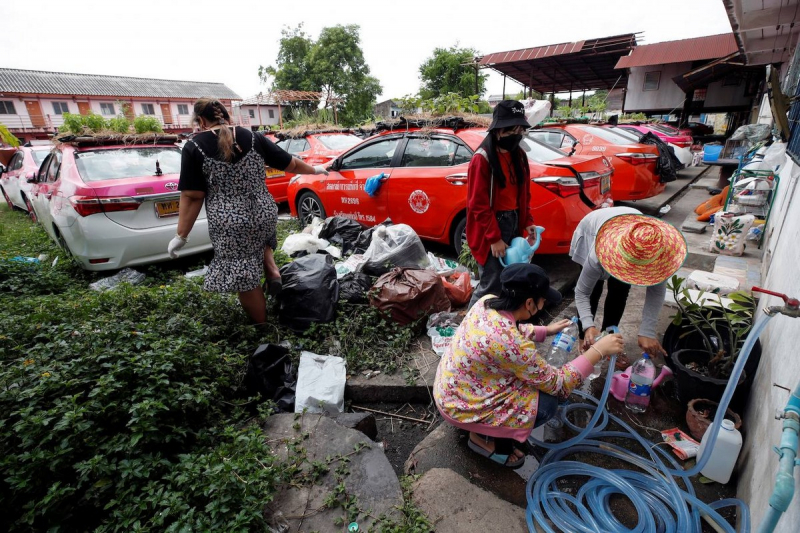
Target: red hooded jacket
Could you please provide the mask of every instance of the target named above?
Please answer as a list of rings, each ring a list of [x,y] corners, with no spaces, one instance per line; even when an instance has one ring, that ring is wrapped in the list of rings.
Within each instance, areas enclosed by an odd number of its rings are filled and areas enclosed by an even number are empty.
[[[491,244],[502,239],[501,234],[493,206],[496,197],[498,186],[493,179],[491,167],[483,149],[478,149],[473,156],[468,167],[467,194],[467,220],[466,227],[467,241],[474,257],[480,265],[484,265],[489,256]],[[518,236],[523,236],[526,228],[534,223],[530,207],[530,168],[527,162],[522,165],[524,177],[518,188],[519,224]]]

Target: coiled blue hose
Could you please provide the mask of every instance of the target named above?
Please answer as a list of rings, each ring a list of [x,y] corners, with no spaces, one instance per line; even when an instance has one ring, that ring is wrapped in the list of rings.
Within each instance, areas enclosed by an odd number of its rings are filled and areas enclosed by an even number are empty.
[[[559,443],[540,442],[530,438],[531,443],[550,450],[541,460],[539,469],[530,477],[526,487],[527,503],[526,519],[530,533],[537,532],[535,524],[548,533],[564,532],[575,533],[690,533],[701,531],[701,515],[716,523],[721,531],[735,533],[734,529],[716,510],[737,505],[740,511],[741,533],[750,533],[749,508],[739,499],[727,499],[707,504],[697,499],[690,479],[704,468],[713,450],[721,423],[747,360],[758,337],[771,317],[765,314],[757,320],[740,352],[716,414],[704,452],[693,468],[684,471],[667,450],[654,445],[643,438],[624,421],[608,413],[605,408],[617,357],[611,357],[605,385],[600,400],[580,391],[573,392],[588,402],[568,405],[562,414],[562,420],[569,429],[578,433],[575,437]],[[563,458],[576,453],[595,453],[615,458],[637,468],[610,470]],[[611,496],[620,494],[628,498],[637,511],[638,522],[633,529],[626,527],[613,514],[610,507]],[[574,497],[558,489],[558,480],[575,476],[590,477]],[[591,420],[583,429],[571,423],[566,415],[573,410],[594,411]],[[600,440],[604,438],[629,439],[639,445],[644,453],[637,454],[623,447]],[[625,431],[604,431],[609,420],[622,427]]]

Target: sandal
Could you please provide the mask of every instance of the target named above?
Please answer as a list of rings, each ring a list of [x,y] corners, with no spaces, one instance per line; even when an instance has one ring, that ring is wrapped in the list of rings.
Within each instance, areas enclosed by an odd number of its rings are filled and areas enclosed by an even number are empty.
[[[264,293],[276,297],[282,292],[282,281],[280,277],[276,278],[266,279],[263,285]]]
[[[491,437],[481,436],[487,443],[495,441],[495,452],[491,452],[475,443],[469,437],[468,444],[469,449],[505,467],[513,469],[517,469],[523,466],[526,459],[525,457],[517,458],[513,452],[514,448],[511,439],[495,439]],[[510,448],[509,453],[503,454],[498,452],[498,448]],[[515,458],[515,460],[510,459]]]

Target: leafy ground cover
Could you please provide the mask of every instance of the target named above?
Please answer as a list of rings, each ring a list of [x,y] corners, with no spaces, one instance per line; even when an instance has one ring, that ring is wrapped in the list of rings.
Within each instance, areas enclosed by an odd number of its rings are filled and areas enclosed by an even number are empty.
[[[258,423],[269,411],[246,396],[241,385],[248,355],[261,343],[288,340],[293,346],[325,353],[337,351],[346,358],[351,372],[363,368],[397,369],[414,334],[387,321],[366,306],[341,306],[337,321],[298,335],[280,327],[273,316],[266,332],[250,327],[234,296],[205,293],[200,280],[183,278],[183,272],[160,266],[139,269],[148,275],[143,285],[124,285],[102,294],[88,289],[88,283],[105,275],[84,273],[24,215],[0,206],[0,509],[0,531],[267,531],[263,510],[281,483],[293,482],[296,470],[275,460]],[[386,524],[387,531],[424,531],[424,520],[411,508],[402,515],[416,525]],[[15,260],[17,256],[34,257],[49,256],[37,265]],[[190,270],[209,258],[202,257],[179,264]],[[284,236],[293,228],[284,226]]]

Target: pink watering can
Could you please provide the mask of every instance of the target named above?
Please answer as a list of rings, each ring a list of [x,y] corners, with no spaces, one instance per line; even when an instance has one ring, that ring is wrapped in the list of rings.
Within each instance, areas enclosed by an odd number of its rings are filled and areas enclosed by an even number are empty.
[[[632,371],[632,366],[630,366],[623,372],[619,371],[615,372],[612,378],[612,383],[610,389],[610,393],[618,400],[622,402],[625,401],[626,394],[628,390],[630,378]],[[664,378],[674,375],[672,371],[668,366],[662,366],[661,372],[655,379],[652,385],[652,388],[658,386]]]

